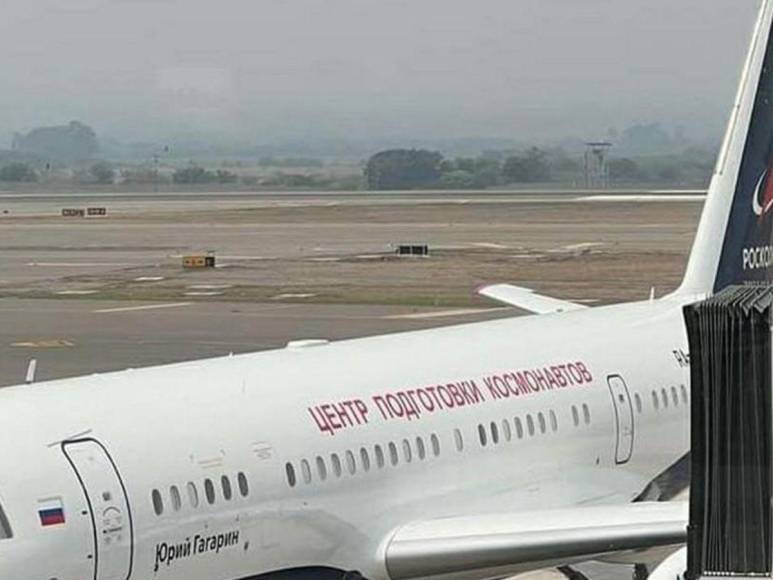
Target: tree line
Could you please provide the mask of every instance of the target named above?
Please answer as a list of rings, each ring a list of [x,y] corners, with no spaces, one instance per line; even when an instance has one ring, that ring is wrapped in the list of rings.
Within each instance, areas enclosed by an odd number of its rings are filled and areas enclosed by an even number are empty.
[[[452,190],[479,189],[524,185],[555,185],[567,187],[582,187],[584,183],[584,163],[582,154],[571,154],[559,148],[547,149],[531,147],[520,151],[490,151],[475,157],[446,158],[440,152],[423,149],[389,149],[375,154],[364,163],[362,172],[352,167],[351,172],[338,174],[324,171],[280,171],[275,173],[246,175],[228,169],[224,162],[219,169],[211,169],[194,164],[162,171],[150,166],[120,167],[108,161],[97,161],[69,168],[71,183],[108,185],[119,184],[154,185],[165,184],[184,186],[211,185],[231,188],[237,186],[266,189],[369,190],[442,189]],[[686,150],[680,153],[631,157],[612,157],[608,164],[610,180],[613,187],[634,187],[648,184],[673,187],[704,187],[711,176],[714,159],[713,151]],[[0,182],[27,183],[62,179],[61,166],[55,169],[45,162],[0,156]]]
[[[582,155],[571,155],[559,148],[549,150],[535,147],[516,152],[489,152],[477,157],[463,157],[448,159],[438,152],[421,149],[392,149],[379,152],[368,159],[363,172],[366,188],[372,190],[439,189],[483,189],[491,187],[526,184],[560,184],[568,186],[578,186],[584,184],[584,160]],[[658,156],[652,155],[635,158],[625,157],[612,157],[608,163],[610,182],[617,186],[632,186],[648,183],[697,186],[708,184],[714,161],[713,152],[689,149],[679,154]]]
[[[74,172],[74,180],[81,183],[94,183],[106,185],[114,184],[119,177],[123,182],[146,183],[162,180],[156,170],[147,169],[139,170],[123,169],[119,173],[109,161],[99,161],[86,168],[80,168]],[[171,177],[171,181],[176,184],[230,184],[237,183],[239,179],[238,175],[232,172],[220,169],[213,171],[197,166],[191,166],[175,170]],[[33,164],[22,162],[13,162],[0,167],[0,182],[19,183],[33,183],[39,181],[44,171],[37,169]]]
[[[536,183],[550,181],[551,171],[546,152],[534,146],[521,154],[513,154],[503,159],[493,155],[470,158],[445,159],[439,152],[417,149],[395,149],[379,152],[369,159],[364,170],[364,177],[369,190],[395,190],[425,188],[465,189],[484,188],[516,182],[525,183]]]

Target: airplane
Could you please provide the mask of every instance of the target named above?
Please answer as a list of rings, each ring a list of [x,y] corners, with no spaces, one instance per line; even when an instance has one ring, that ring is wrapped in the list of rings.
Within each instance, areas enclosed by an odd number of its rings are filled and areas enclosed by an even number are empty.
[[[480,290],[482,295],[532,311],[530,316],[337,342],[298,340],[279,350],[11,387],[0,390],[0,458],[0,578],[10,580],[322,580],[492,579],[555,566],[571,578],[573,563],[594,559],[640,563],[659,550],[667,559],[649,578],[671,580],[684,571],[687,505],[672,500],[653,483],[689,454],[689,355],[682,308],[730,285],[772,279],[773,137],[773,39],[773,0],[763,1],[738,93],[682,284],[673,294],[636,303],[590,308],[500,283]]]

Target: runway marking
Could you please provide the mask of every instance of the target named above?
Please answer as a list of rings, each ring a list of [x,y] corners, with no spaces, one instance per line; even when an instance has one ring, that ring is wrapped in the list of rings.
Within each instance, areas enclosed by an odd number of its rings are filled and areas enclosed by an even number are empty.
[[[57,339],[55,340],[29,341],[13,343],[9,346],[17,348],[67,348],[75,346],[72,342],[61,339]]]
[[[223,292],[219,291],[192,291],[184,293],[185,296],[194,297],[208,297],[219,296],[223,295]]]
[[[307,298],[311,298],[317,295],[313,293],[285,293],[276,295],[271,298],[272,300],[295,299]]]
[[[471,315],[506,310],[509,308],[474,308],[472,309],[459,309],[430,312],[413,313],[407,314],[389,315],[382,317],[383,319],[392,320],[428,319]]]
[[[98,290],[64,290],[56,292],[59,295],[89,295],[94,294],[98,292]]]
[[[220,260],[225,259],[225,260],[246,261],[258,261],[273,260],[277,258],[275,258],[264,256],[254,256],[232,255],[219,255],[216,257]],[[173,259],[180,259],[185,256],[182,254],[171,254],[166,257]]]
[[[680,202],[704,202],[708,196],[704,194],[669,194],[664,194],[623,195],[598,195],[579,197],[575,198],[575,202],[615,202],[632,203],[650,202],[657,203]]]
[[[598,242],[588,242],[584,243],[580,243],[563,246],[561,249],[566,250],[582,250],[602,246],[604,245],[604,243]]]
[[[130,264],[125,262],[103,263],[84,263],[62,262],[29,262],[25,265],[35,267],[106,267],[129,266],[135,266],[139,264]]]
[[[495,243],[481,242],[472,243],[472,246],[483,248],[492,249],[507,249],[508,246],[501,244]]]
[[[139,282],[150,282],[163,281],[165,278],[162,276],[142,276],[134,279],[134,281]]]
[[[188,306],[194,304],[191,302],[183,302],[181,303],[175,303],[159,304],[128,307],[124,307],[104,309],[95,310],[93,313],[111,313],[128,312],[158,309],[174,308]]]
[[[222,290],[232,288],[232,285],[228,284],[201,284],[197,285],[192,285],[187,287],[191,290]]]

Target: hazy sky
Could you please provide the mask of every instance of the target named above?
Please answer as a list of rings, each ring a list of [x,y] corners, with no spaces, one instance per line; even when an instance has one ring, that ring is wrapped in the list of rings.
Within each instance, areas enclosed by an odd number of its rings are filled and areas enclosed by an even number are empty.
[[[760,0],[2,0],[0,71],[0,134],[78,118],[95,126],[99,133],[134,139],[153,138],[168,132],[206,133],[215,130],[240,138],[261,141],[275,137],[324,136],[387,136],[444,137],[489,136],[542,139],[569,134],[588,137],[637,122],[661,121],[684,126],[691,135],[713,134],[725,122]]]

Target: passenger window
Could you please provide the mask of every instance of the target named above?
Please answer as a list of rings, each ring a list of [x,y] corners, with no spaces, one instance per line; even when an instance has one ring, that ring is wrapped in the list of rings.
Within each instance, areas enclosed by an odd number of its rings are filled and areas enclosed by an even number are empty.
[[[394,442],[390,442],[389,445],[390,461],[392,466],[397,466],[399,460],[397,448],[396,444]]]
[[[577,407],[573,405],[571,409],[572,411],[573,422],[575,427],[579,427],[579,415]]]
[[[178,487],[174,485],[170,487],[170,495],[172,507],[175,512],[180,511],[182,504],[181,496]]]
[[[162,515],[164,510],[163,501],[161,494],[156,488],[152,492],[152,502],[155,514],[158,516]]]
[[[502,429],[502,436],[505,441],[510,442],[512,438],[512,432],[510,424],[507,420],[503,420],[501,425]]]
[[[376,464],[378,469],[382,469],[385,465],[385,459],[383,450],[380,445],[375,445],[374,450],[375,455],[376,459]]]
[[[464,445],[463,436],[461,432],[458,428],[454,430],[454,435],[456,447],[458,452],[462,452],[464,447]]]
[[[371,464],[369,455],[367,449],[363,447],[360,450],[361,463],[365,472],[369,472]]]
[[[221,478],[221,485],[223,496],[226,501],[230,501],[232,498],[232,489],[230,479],[224,474]]]
[[[193,481],[187,484],[187,491],[189,503],[193,508],[197,508],[199,505],[199,500],[198,489]]]
[[[557,417],[554,411],[552,409],[550,412],[550,416],[551,428],[553,432],[557,432],[558,428],[558,422]]]
[[[333,472],[336,478],[340,478],[342,474],[342,466],[340,458],[337,454],[333,453],[335,454],[331,454],[331,463]]]
[[[589,425],[591,421],[591,417],[590,410],[587,404],[583,404],[582,406],[583,410],[583,414],[585,425]]]
[[[440,455],[440,444],[439,439],[437,435],[433,433],[430,438],[431,442],[432,451],[434,456],[437,457]]]
[[[345,457],[346,455],[346,461],[347,469],[350,475],[354,475],[356,471],[356,461],[354,455],[352,451],[347,451]]]
[[[326,481],[327,477],[327,468],[326,464],[324,460],[321,456],[317,456],[316,461],[318,476],[321,481]]]
[[[529,413],[526,417],[529,436],[534,436],[535,432],[535,425],[532,417]]]
[[[546,421],[544,416],[542,412],[538,412],[538,419],[540,431],[543,434],[547,433],[546,432]]]
[[[412,453],[410,443],[407,439],[403,439],[403,453],[406,463],[410,463],[412,460]]]
[[[416,440],[417,455],[419,460],[424,460],[426,456],[426,450],[424,442],[421,437],[417,437]]]
[[[640,396],[637,392],[634,396],[635,404],[638,413],[641,414],[643,409],[642,406],[642,401]]]
[[[487,437],[485,427],[479,423],[478,427],[479,437],[481,446],[485,447],[487,444]]]
[[[672,386],[671,389],[672,399],[674,406],[678,406],[679,402],[679,400],[677,391],[676,387]]]
[[[667,409],[669,405],[667,392],[666,391],[664,387],[662,390],[661,388],[661,393],[663,408]]]
[[[294,467],[289,461],[285,467],[288,484],[291,487],[296,487],[297,481]]]
[[[310,465],[308,461],[305,459],[301,461],[301,471],[304,483],[306,484],[310,484],[312,479]]]
[[[492,421],[490,425],[491,433],[492,444],[498,444],[499,442],[499,436],[498,427],[496,423]]]
[[[658,396],[656,391],[652,391],[653,406],[656,411],[659,410],[660,406]]]
[[[684,384],[682,384],[681,386],[680,384],[680,389],[682,397],[683,402],[686,404],[688,403],[688,397],[687,390]]]
[[[238,485],[240,493],[242,497],[247,497],[249,494],[249,488],[248,481],[246,476],[244,472],[239,472],[237,478]]]
[[[205,497],[210,505],[215,504],[215,490],[213,482],[207,478],[204,482]]]
[[[514,419],[516,430],[517,438],[519,439],[523,439],[524,433],[522,423],[520,418],[516,418]]]

